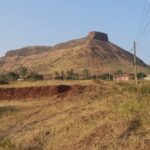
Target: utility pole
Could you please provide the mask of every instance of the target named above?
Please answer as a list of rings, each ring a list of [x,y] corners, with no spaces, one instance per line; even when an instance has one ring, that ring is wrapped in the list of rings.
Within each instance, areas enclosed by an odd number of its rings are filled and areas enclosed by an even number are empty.
[[[134,40],[134,61],[135,73],[135,83],[137,87],[137,63],[136,50],[136,42]]]

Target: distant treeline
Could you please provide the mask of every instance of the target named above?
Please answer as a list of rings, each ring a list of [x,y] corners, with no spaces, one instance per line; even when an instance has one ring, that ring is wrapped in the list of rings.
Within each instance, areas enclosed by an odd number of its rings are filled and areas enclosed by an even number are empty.
[[[122,70],[118,70],[116,73],[112,74],[108,73],[104,73],[97,75],[97,74],[95,75],[91,74],[89,70],[87,69],[82,69],[84,70],[80,72],[80,74],[76,72],[72,69],[71,69],[67,71],[56,71],[51,75],[48,76],[50,77],[45,78],[45,75],[42,75],[35,72],[30,72],[27,68],[23,67],[20,67],[15,70],[16,71],[0,74],[0,81],[8,81],[8,82],[20,80],[28,80],[32,81],[41,80],[47,80],[51,79],[58,80],[92,80],[113,80],[113,76],[117,74],[123,74],[123,72]],[[138,75],[137,73],[138,79],[141,79],[147,75],[139,71]]]
[[[14,71],[13,72],[9,72],[1,74],[0,75],[0,81],[8,81],[8,82],[20,80],[43,80],[43,75],[38,74],[34,72],[28,72],[30,71],[26,68],[24,67],[20,67],[18,68]]]
[[[83,69],[83,70],[80,74],[76,72],[72,69],[67,71],[66,72],[62,71],[61,72],[55,71],[54,79],[61,80],[85,80],[96,79],[109,80],[113,80],[113,75],[112,75],[108,73],[97,75],[92,75],[88,69]]]

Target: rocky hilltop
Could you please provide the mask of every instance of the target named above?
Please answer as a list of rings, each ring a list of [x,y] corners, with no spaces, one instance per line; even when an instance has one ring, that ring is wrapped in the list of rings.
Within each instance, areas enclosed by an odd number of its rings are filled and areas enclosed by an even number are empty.
[[[25,47],[21,49],[8,51],[5,56],[7,57],[20,56],[27,56],[31,55],[38,54],[45,52],[46,52],[52,47],[40,46],[28,46],[30,47]]]
[[[95,74],[105,72],[114,72],[120,69],[127,72],[133,72],[133,55],[129,52],[110,42],[107,34],[99,32],[91,31],[86,37],[79,39],[73,40],[55,45],[56,46],[35,46],[27,47],[20,49],[16,50],[8,51],[4,57],[0,58],[0,72],[7,71],[11,71],[15,69],[20,66],[24,66],[31,70],[41,73],[53,73],[56,71],[66,71],[70,69],[73,69],[80,73],[85,69],[89,69],[91,73]],[[141,59],[137,58],[138,69],[141,70],[147,71],[147,66]]]

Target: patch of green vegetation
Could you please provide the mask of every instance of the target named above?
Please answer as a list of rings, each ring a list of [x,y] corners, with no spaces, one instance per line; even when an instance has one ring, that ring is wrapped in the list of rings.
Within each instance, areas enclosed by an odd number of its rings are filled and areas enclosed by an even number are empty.
[[[139,102],[135,100],[130,100],[130,101],[122,103],[118,106],[118,109],[119,111],[129,115],[130,114],[138,113],[139,112],[141,107],[142,107],[142,104]]]
[[[118,82],[120,83],[116,83],[113,88],[115,92],[121,93],[126,92],[134,93],[143,95],[144,96],[149,96],[150,94],[150,86],[142,84],[142,83],[137,86],[136,85],[132,83],[131,85],[131,83],[123,82]]]
[[[0,117],[1,117],[6,114],[13,114],[17,112],[19,110],[17,108],[11,107],[0,107]]]
[[[117,112],[122,113],[123,116],[127,119],[135,118],[139,118],[141,120],[141,124],[142,123],[149,126],[150,124],[150,104],[149,97],[143,96],[144,97],[140,100],[139,100],[136,98],[125,100],[123,101],[125,102],[118,104],[119,105],[115,106],[115,110],[117,110]]]
[[[1,148],[5,150],[12,150],[16,147],[15,146],[11,141],[10,139],[7,139],[3,140],[0,144],[0,148]]]

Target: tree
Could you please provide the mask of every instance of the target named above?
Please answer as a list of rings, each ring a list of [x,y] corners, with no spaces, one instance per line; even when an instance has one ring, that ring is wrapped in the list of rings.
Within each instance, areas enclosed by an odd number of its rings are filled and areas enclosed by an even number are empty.
[[[96,75],[92,75],[91,77],[94,81],[95,79],[96,81],[97,77]]]
[[[6,81],[6,76],[4,74],[0,74],[0,81]]]
[[[74,74],[74,79],[77,80],[79,80],[79,74],[77,73]]]
[[[58,71],[55,71],[55,75],[54,79],[59,79],[60,74],[59,73]]]
[[[88,80],[86,79],[91,79],[90,72],[89,73],[88,69],[84,69],[83,72],[83,79]]]
[[[119,70],[117,70],[115,74],[123,74],[123,72],[120,68]]]
[[[17,81],[15,80],[19,79],[19,75],[13,72],[10,72],[6,74],[5,77],[6,77],[6,81]]]
[[[61,77],[60,75],[62,81],[63,80],[65,79],[65,75],[64,71],[61,71]]]
[[[34,81],[39,80],[43,80],[43,75],[38,74],[34,72],[31,72],[27,77],[28,80]]]
[[[98,79],[105,80],[113,80],[113,75],[112,75],[108,73],[104,73],[106,74],[102,74],[98,76]]]
[[[20,67],[16,70],[16,73],[20,76],[26,76],[28,71],[27,68],[26,68],[22,66]]]
[[[139,79],[144,79],[142,78],[146,77],[146,74],[142,72],[138,72],[137,75],[138,80]]]
[[[69,69],[66,73],[67,77],[65,77],[69,80],[75,79],[75,78],[74,74],[75,76],[74,71],[72,68],[70,71]]]

